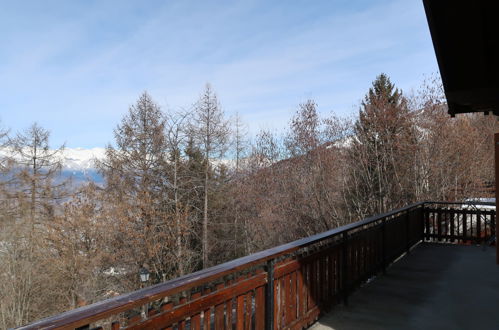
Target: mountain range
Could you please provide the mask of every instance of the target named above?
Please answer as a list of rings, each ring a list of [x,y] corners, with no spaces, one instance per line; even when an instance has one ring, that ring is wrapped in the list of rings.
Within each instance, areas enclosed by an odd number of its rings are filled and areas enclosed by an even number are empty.
[[[96,168],[95,160],[103,159],[105,155],[105,148],[93,148],[89,149],[81,148],[66,148],[60,157],[63,165],[62,174],[63,178],[72,178],[74,184],[80,184],[89,180],[98,183],[103,183],[103,178],[98,172]]]
[[[103,178],[98,172],[96,167],[95,160],[103,159],[105,155],[105,148],[92,148],[88,149],[82,148],[65,148],[63,152],[57,156],[61,159],[63,167],[61,175],[61,179],[72,178],[73,184],[78,185],[88,181],[92,181],[96,183],[103,183]],[[11,155],[11,151],[7,148],[2,148],[0,151],[0,157]]]

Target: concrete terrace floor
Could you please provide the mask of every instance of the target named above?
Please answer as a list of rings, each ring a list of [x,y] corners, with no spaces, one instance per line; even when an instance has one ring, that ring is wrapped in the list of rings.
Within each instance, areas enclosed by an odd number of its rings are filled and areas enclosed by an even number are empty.
[[[356,329],[499,329],[499,266],[495,262],[495,247],[468,246],[422,243],[388,269],[386,275],[381,275],[365,286],[356,290],[349,298],[348,306],[336,305],[330,313],[323,316],[310,329],[316,330],[329,329],[343,330]]]

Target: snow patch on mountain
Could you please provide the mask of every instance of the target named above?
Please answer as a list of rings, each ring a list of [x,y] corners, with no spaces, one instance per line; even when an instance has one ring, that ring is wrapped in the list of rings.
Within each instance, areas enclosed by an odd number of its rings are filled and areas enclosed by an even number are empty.
[[[105,156],[105,148],[96,148],[87,149],[83,148],[65,148],[63,152],[59,156],[63,166],[62,173],[61,172],[62,178],[71,178],[72,182],[77,186],[85,183],[91,181],[95,183],[103,183],[103,178],[96,168],[96,160],[102,160]]]
[[[60,156],[63,164],[63,169],[70,171],[83,171],[83,172],[96,169],[95,162],[97,160],[102,160],[105,156],[105,148],[93,148],[89,149],[81,148],[66,148]]]
[[[60,160],[62,164],[62,170],[60,176],[57,180],[62,180],[70,178],[75,186],[77,186],[86,182],[92,181],[96,183],[101,183],[104,181],[102,176],[97,170],[95,161],[105,159],[105,148],[65,148],[62,153],[54,153],[54,150],[49,150],[49,154],[52,154]],[[16,156],[10,148],[0,148],[0,158],[7,157],[17,158]],[[28,150],[25,152],[29,154]]]
[[[58,153],[53,150],[49,150],[48,154],[54,154],[62,163],[63,169],[71,171],[71,170],[80,171],[92,170],[96,168],[95,160],[104,160],[106,148],[94,148],[87,149],[83,148],[65,148],[62,153]],[[0,148],[0,157],[11,157],[15,159],[18,158],[11,149],[7,147],[8,148]],[[30,154],[30,150],[26,150],[26,154]]]

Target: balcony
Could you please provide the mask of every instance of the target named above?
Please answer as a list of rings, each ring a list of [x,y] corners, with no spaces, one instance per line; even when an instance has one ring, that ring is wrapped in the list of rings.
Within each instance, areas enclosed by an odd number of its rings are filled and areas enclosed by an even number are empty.
[[[495,251],[493,247],[470,246],[460,246],[432,243],[422,243],[407,256],[391,266],[386,274],[373,281],[351,295],[348,306],[339,306],[330,313],[323,316],[311,329],[315,330],[328,329],[457,329],[495,329],[499,323],[499,315],[496,310],[499,297],[499,267],[494,263]]]
[[[163,283],[38,321],[21,329],[274,329],[301,329],[313,325],[314,329],[405,328],[439,327],[446,328],[488,328],[499,323],[499,317],[495,307],[499,296],[499,271],[488,243],[495,234],[495,210],[482,203],[475,207],[467,204],[431,202],[422,202],[238,259]]]

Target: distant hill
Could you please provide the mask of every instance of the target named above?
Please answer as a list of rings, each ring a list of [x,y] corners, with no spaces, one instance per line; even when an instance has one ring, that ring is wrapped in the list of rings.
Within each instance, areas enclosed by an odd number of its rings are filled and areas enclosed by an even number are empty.
[[[103,184],[105,179],[101,176],[96,169],[82,170],[73,170],[63,169],[61,175],[61,179],[66,179],[71,178],[73,185],[78,186],[85,183],[90,181],[99,184]]]

